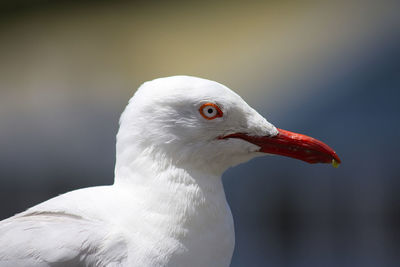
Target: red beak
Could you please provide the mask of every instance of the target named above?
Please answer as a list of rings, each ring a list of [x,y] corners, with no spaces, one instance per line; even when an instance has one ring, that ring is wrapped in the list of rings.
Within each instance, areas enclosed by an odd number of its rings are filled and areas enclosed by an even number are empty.
[[[336,168],[341,162],[341,161],[334,150],[324,143],[318,140],[308,136],[280,129],[278,135],[272,137],[268,136],[252,136],[242,133],[236,133],[221,137],[221,139],[234,138],[238,138],[254,144],[260,147],[259,153],[260,152],[285,156],[298,159],[310,163],[331,163]]]

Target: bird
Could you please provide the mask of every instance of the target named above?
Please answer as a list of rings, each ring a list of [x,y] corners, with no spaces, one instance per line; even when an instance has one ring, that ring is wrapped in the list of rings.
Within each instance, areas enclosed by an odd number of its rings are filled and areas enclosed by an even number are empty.
[[[230,167],[259,156],[275,154],[290,157],[310,163],[330,163],[336,167],[341,162],[335,151],[324,143],[311,137],[277,128],[251,107],[237,94],[227,87],[217,82],[197,77],[180,75],[155,79],[142,84],[134,94],[120,117],[119,128],[116,138],[116,159],[113,184],[79,189],[55,197],[0,222],[0,266],[229,266],[233,255],[235,240],[233,219],[225,194],[221,178],[224,171]]]

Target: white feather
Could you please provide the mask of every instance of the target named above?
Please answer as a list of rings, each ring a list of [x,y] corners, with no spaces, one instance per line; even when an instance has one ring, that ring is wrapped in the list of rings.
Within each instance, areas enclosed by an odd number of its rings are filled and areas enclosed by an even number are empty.
[[[226,200],[221,180],[222,172],[231,166],[248,160],[258,155],[256,146],[239,139],[219,140],[219,136],[237,132],[244,132],[256,135],[277,135],[277,130],[230,89],[218,83],[203,79],[185,76],[175,76],[144,83],[130,101],[120,120],[120,127],[117,137],[117,149],[115,175],[115,185],[90,188],[70,192],[40,204],[25,212],[0,222],[0,266],[229,266],[234,246],[234,232],[232,216]],[[199,107],[206,102],[212,102],[218,105],[224,113],[223,117],[208,121],[199,114]]]

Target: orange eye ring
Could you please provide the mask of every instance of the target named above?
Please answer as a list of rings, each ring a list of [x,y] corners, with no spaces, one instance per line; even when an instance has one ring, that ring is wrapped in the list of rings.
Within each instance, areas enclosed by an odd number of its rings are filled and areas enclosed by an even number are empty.
[[[208,120],[212,120],[218,117],[222,117],[223,116],[223,112],[221,110],[216,104],[212,103],[204,103],[199,109],[199,111],[203,118],[207,119]]]

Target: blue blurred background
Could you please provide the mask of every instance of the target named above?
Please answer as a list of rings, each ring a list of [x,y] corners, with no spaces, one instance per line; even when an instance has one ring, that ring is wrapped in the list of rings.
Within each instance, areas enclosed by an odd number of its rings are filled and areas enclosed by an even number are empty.
[[[2,0],[0,9],[0,220],[45,200],[70,190],[95,185],[112,184],[115,155],[115,138],[120,114],[138,86],[148,79],[179,74],[194,75],[218,81],[233,89],[277,127],[306,134],[325,141],[337,151],[343,162],[338,170],[326,165],[312,165],[282,157],[262,157],[228,170],[223,177],[227,195],[235,220],[237,242],[231,266],[400,266],[400,123],[400,5],[398,1],[282,1],[178,2],[87,1]]]

